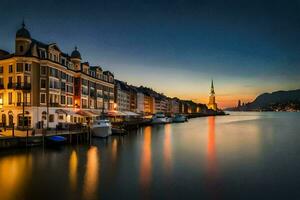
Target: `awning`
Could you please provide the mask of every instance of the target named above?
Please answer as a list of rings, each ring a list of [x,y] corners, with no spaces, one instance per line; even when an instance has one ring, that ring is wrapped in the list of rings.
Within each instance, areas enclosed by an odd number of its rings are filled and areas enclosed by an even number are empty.
[[[57,109],[55,112],[55,113],[60,114],[66,114],[67,116],[67,111],[62,109]]]
[[[127,116],[138,116],[140,115],[134,112],[128,111],[123,111],[123,113]]]
[[[107,114],[109,116],[114,116],[112,117],[117,116],[126,116],[126,114],[122,112],[118,111],[108,111]]]
[[[81,110],[77,112],[77,114],[87,117],[95,117],[99,116],[99,115],[91,111],[87,110]]]

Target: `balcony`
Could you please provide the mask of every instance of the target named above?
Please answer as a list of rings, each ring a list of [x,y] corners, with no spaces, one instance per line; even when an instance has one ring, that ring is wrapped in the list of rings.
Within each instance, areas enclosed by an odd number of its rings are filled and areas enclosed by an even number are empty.
[[[59,103],[49,103],[49,107],[59,107]]]
[[[17,102],[16,105],[19,106],[23,106],[24,103],[24,106],[30,106],[31,105],[30,102]]]
[[[23,90],[31,90],[31,83],[17,82],[19,83],[8,83],[7,87],[8,89]]]

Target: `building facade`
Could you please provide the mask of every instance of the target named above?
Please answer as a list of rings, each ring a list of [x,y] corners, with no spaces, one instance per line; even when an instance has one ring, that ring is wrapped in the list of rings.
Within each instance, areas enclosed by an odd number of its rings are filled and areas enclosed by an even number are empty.
[[[0,120],[3,126],[11,126],[35,128],[41,124],[45,127],[55,127],[60,123],[73,123],[84,122],[86,118],[98,115],[103,111],[113,110],[114,100],[114,75],[108,71],[103,71],[100,66],[89,66],[89,62],[82,63],[81,55],[76,47],[69,57],[69,55],[61,51],[56,43],[46,44],[33,39],[23,23],[21,28],[16,32],[15,47],[15,52],[11,54],[0,49],[0,106],[1,112]]]

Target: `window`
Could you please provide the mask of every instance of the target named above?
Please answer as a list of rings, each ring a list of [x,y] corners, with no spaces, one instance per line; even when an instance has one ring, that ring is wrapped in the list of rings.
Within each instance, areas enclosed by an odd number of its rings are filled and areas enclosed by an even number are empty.
[[[46,52],[44,50],[40,50],[40,55],[42,59],[45,59],[46,57]]]
[[[9,65],[9,73],[13,73],[13,65]]]
[[[30,78],[30,76],[24,76],[24,83],[31,83]]]
[[[17,83],[20,84],[21,84],[21,76],[17,76]]]
[[[23,63],[17,63],[17,67],[16,72],[23,72]]]
[[[54,116],[55,115],[51,114],[49,116],[49,122],[54,122]]]
[[[12,84],[13,80],[12,82],[13,78],[14,77],[9,77],[8,80],[9,84]]]
[[[63,115],[59,115],[58,118],[59,120],[63,120],[64,118],[64,116]]]
[[[46,75],[46,66],[41,66],[40,69],[41,70],[40,73],[42,75]]]
[[[8,95],[8,104],[11,105],[12,103],[12,92],[9,92]]]
[[[71,97],[67,97],[67,104],[69,105],[73,105],[73,98]]]
[[[40,103],[42,104],[46,104],[46,94],[45,93],[41,93],[40,96]]]
[[[4,104],[3,97],[3,93],[0,93],[0,105],[3,105]]]
[[[66,88],[65,82],[61,82],[61,91],[65,92]]]
[[[40,85],[42,89],[46,89],[46,79],[41,79],[40,82],[41,85]]]
[[[24,49],[22,45],[20,47],[20,52],[22,53]]]
[[[22,101],[22,96],[20,95],[22,95],[19,91],[17,94],[17,103],[21,103]]]
[[[31,70],[31,64],[26,63],[25,66],[25,71],[30,72]]]
[[[61,96],[61,104],[65,104],[66,102],[66,97],[65,96]]]
[[[0,66],[0,73],[3,73],[3,66]]]
[[[27,104],[25,105],[29,105],[31,101],[31,94],[29,93],[24,93],[24,100],[23,101]]]

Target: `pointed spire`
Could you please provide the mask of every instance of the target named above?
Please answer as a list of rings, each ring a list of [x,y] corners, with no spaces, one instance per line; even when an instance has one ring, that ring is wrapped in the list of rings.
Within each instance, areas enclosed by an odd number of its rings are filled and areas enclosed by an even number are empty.
[[[213,80],[212,78],[211,85],[211,94],[212,94],[216,93],[214,91],[214,87]]]
[[[22,24],[22,28],[25,28],[25,22],[23,17]]]

